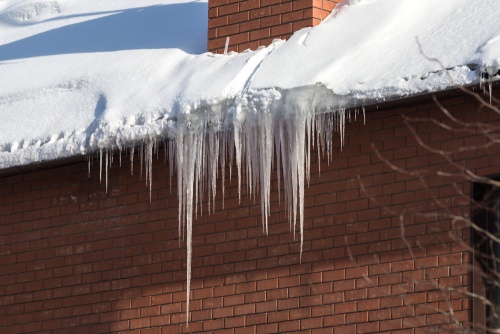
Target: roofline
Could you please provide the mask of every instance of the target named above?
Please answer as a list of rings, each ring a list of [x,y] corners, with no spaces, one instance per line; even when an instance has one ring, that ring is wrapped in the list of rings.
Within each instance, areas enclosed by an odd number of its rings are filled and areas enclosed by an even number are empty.
[[[452,88],[447,90],[436,92],[428,92],[397,99],[393,99],[381,102],[374,103],[364,106],[365,112],[376,112],[385,111],[393,109],[399,109],[410,108],[423,103],[435,103],[433,99],[435,97],[444,102],[458,97],[462,97],[468,95],[459,88]],[[39,162],[25,165],[10,167],[4,169],[0,169],[0,178],[24,174],[36,171],[41,171],[58,167],[79,164],[86,161],[87,155],[76,155],[74,156],[46,161]],[[469,86],[465,86],[466,89],[480,92],[480,85],[476,84]],[[500,90],[500,81],[493,81],[492,91],[496,91]],[[115,150],[112,155],[118,155],[119,151]],[[347,108],[350,109],[355,109],[361,106]]]

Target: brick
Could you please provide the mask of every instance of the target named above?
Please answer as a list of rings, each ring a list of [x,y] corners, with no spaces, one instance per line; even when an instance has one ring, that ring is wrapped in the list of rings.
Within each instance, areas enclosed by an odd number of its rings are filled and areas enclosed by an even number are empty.
[[[257,290],[261,291],[262,290],[278,289],[278,279],[276,278],[273,279],[257,281]]]
[[[227,16],[221,16],[223,17],[219,17],[209,20],[208,28],[216,28],[225,26],[229,24],[229,17]]]
[[[312,315],[312,317],[322,317],[334,314],[334,305],[325,305],[323,306],[318,306],[312,307],[311,313]]]
[[[282,2],[284,3],[276,4],[271,6],[271,15],[281,14],[289,12],[293,11],[292,10],[292,2]]]
[[[398,319],[394,320],[387,320],[380,323],[380,330],[384,331],[393,330],[399,329],[402,328],[402,321],[401,319]]]
[[[221,307],[213,309],[213,317],[214,319],[219,318],[226,318],[234,316],[233,308],[231,307]]]
[[[263,28],[265,29],[261,29],[250,31],[249,37],[253,42],[255,40],[259,40],[270,36],[270,29],[268,28]]]
[[[209,22],[210,24],[210,19],[216,18],[218,15],[218,8],[216,7],[212,7],[214,8],[209,8],[208,13]]]
[[[364,300],[359,300],[358,303],[357,308],[359,311],[374,310],[379,309],[380,307],[380,299],[366,299]]]
[[[286,310],[299,307],[299,298],[287,298],[289,299],[279,300],[278,301],[278,310]]]
[[[302,20],[304,17],[303,11],[301,10],[297,11],[296,11],[285,13],[284,12],[281,16],[282,22],[285,23],[297,21]]]
[[[286,34],[292,33],[292,24],[290,23],[286,23],[278,26],[275,26],[271,27],[271,31],[270,32],[271,36],[280,36]]]
[[[379,332],[379,323],[377,322],[372,322],[370,323],[365,323],[357,324],[356,327],[358,333],[370,333]]]
[[[205,331],[209,331],[221,328],[224,328],[224,320],[222,319],[217,319],[219,320],[214,320],[204,321],[203,324],[203,330]]]
[[[322,0],[322,9],[329,13],[330,12],[334,9],[337,3],[337,1]]]
[[[236,14],[230,15],[227,17],[228,21],[228,24],[243,23],[249,20],[249,13],[248,11],[244,11]],[[240,8],[242,5],[243,4],[240,4]]]
[[[253,30],[257,30],[257,29],[261,28],[261,22],[258,18],[257,20],[252,20],[250,21],[246,20],[245,22],[241,22],[239,25],[239,31],[241,32],[245,32]]]
[[[280,333],[293,331],[296,330],[300,330],[300,321],[297,320],[293,321],[279,322],[279,331]]]
[[[236,24],[232,24],[234,25],[229,25],[218,28],[217,33],[219,37],[224,37],[236,34],[240,32],[239,30],[239,26]]]
[[[333,289],[335,292],[340,291],[342,291],[351,290],[355,288],[355,280],[353,279],[349,279],[351,280],[346,280],[334,282],[333,285]]]
[[[368,312],[358,312],[354,313],[350,313],[346,314],[346,323],[350,324],[351,323],[360,323],[367,322],[368,320]]]
[[[209,7],[218,7],[220,6],[229,4],[231,2],[228,0],[211,0],[209,3]]]
[[[224,297],[223,302],[224,300],[224,306],[232,306],[242,304],[244,303],[244,295],[240,294],[235,294],[237,295],[227,296],[229,297]]]
[[[282,288],[290,287],[292,286],[296,286],[300,285],[300,276],[287,276],[289,277],[285,277],[279,278],[279,287]]]
[[[265,28],[273,26],[277,26],[281,24],[282,22],[282,16],[280,15],[272,15],[274,16],[269,16],[261,18],[260,21],[260,26],[261,28]]]
[[[240,4],[240,10],[243,11],[248,11],[250,10],[259,8],[260,6],[259,2],[262,0],[245,0],[247,1],[242,1]],[[265,4],[262,4],[262,6],[265,6]]]
[[[340,314],[345,313],[356,312],[357,308],[357,303],[353,301],[354,302],[345,302],[341,304],[335,305],[335,313]]]
[[[290,311],[286,310],[285,311],[273,312],[268,314],[268,322],[271,323],[278,322],[282,322],[290,320]]]
[[[382,309],[384,310],[379,310],[369,311],[368,313],[368,317],[369,321],[378,321],[388,319],[392,318],[391,317],[391,310],[389,309]]]
[[[262,7],[264,8],[259,8],[251,10],[250,13],[250,19],[256,19],[269,16],[271,15],[271,7]]]
[[[323,326],[323,319],[321,318],[312,318],[308,319],[305,319],[301,320],[301,330],[305,330],[315,328],[319,328]]]
[[[229,15],[231,14],[238,13],[239,11],[239,4],[237,3],[232,3],[234,4],[223,5],[225,6],[220,6],[218,9],[219,16]]]
[[[311,6],[311,1],[309,0],[297,0],[293,2],[293,11],[294,11],[306,8],[310,8]]]
[[[255,304],[247,304],[245,305],[238,305],[234,307],[234,311],[235,315],[239,315],[250,314],[255,313]]]
[[[261,324],[265,324],[267,321],[267,314],[253,314],[255,315],[250,315],[246,317],[246,326],[251,326]]]
[[[264,324],[262,325],[257,325],[256,328],[256,333],[277,333],[278,331],[278,324]]]
[[[230,36],[230,45],[234,45],[244,43],[249,41],[249,33],[247,32],[243,32],[238,34]],[[229,219],[233,219],[236,218],[236,214],[238,216],[244,216],[248,215],[247,208],[243,210],[237,212],[233,212],[229,218]],[[225,44],[225,39],[224,42]]]

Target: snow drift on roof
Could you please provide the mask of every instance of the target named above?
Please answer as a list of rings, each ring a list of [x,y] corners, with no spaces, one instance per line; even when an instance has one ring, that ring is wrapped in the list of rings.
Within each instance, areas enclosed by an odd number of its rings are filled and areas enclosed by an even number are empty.
[[[307,86],[326,87],[330,92],[329,108],[349,107],[409,95],[446,89],[453,84],[465,85],[478,82],[482,71],[497,74],[500,57],[500,3],[496,0],[464,0],[447,2],[399,0],[344,1],[330,17],[317,27],[298,31],[288,42],[276,42],[268,48],[239,54],[217,55],[206,53],[207,1],[161,0],[92,0],[81,2],[66,0],[1,0],[0,5],[0,105],[0,168],[91,152],[105,147],[123,146],[146,137],[175,136],[176,118],[179,114],[199,113],[212,108],[232,119],[240,104],[261,95],[279,100],[283,91]],[[443,71],[441,64],[428,60],[419,49],[418,40],[425,55],[440,59],[447,72]],[[272,89],[279,94],[262,93]]]

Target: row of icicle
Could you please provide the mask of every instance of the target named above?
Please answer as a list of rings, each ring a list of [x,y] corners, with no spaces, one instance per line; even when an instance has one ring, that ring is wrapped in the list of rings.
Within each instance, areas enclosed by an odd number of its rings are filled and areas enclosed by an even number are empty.
[[[176,128],[176,137],[172,139],[147,138],[138,143],[132,143],[128,149],[131,165],[131,175],[133,171],[135,150],[139,149],[140,171],[142,176],[144,165],[145,180],[150,193],[150,201],[153,180],[152,173],[152,163],[154,155],[158,156],[159,145],[163,144],[165,152],[165,161],[169,161],[170,178],[175,167],[177,172],[177,186],[179,206],[178,227],[180,240],[187,240],[187,300],[186,314],[188,322],[189,314],[192,250],[192,230],[193,216],[201,214],[204,194],[208,194],[208,213],[214,210],[218,176],[220,172],[223,199],[226,166],[228,166],[231,179],[233,162],[236,164],[239,196],[241,201],[242,178],[246,177],[247,194],[255,199],[256,194],[260,193],[263,234],[268,234],[268,218],[270,214],[271,170],[276,167],[278,183],[278,194],[281,201],[281,182],[283,182],[284,196],[290,224],[290,230],[295,234],[298,220],[300,233],[300,258],[302,253],[304,222],[304,200],[305,182],[309,183],[311,150],[316,148],[319,158],[326,155],[327,162],[331,162],[333,151],[332,132],[339,133],[342,147],[344,140],[346,118],[351,119],[351,112],[341,109],[336,111],[318,113],[313,110],[294,110],[280,117],[276,114],[268,113],[246,115],[244,121],[234,122],[231,128],[223,127],[221,118],[192,114],[178,116]],[[113,162],[113,147],[98,151],[101,181],[104,168],[106,192],[108,188],[108,171]],[[92,159],[89,155],[88,165],[90,173]],[[122,154],[120,147],[119,160],[121,166]],[[359,113],[356,109],[354,116]]]

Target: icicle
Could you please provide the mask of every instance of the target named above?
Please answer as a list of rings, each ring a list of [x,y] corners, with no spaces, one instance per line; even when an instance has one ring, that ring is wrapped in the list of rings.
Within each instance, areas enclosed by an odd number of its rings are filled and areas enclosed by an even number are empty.
[[[99,177],[100,175],[100,182],[102,182],[102,149],[100,149],[99,156],[100,172]]]
[[[106,189],[106,194],[108,191],[108,168],[109,168],[108,164],[109,156],[109,149],[106,150],[105,161],[105,167]]]
[[[366,108],[362,107],[363,115],[363,125],[366,125],[366,120],[365,109]]]
[[[146,187],[148,187],[149,175],[149,156],[147,150],[147,147],[143,148],[146,150],[144,153],[144,157],[145,173],[145,181]],[[145,143],[144,145],[146,145]]]
[[[163,140],[164,154],[164,163],[168,162],[167,161],[167,151],[168,151],[167,147],[167,143],[165,139]]]
[[[297,191],[298,186],[298,199],[296,195],[294,202],[294,211],[298,210],[297,209],[297,199],[299,204],[299,217],[300,239],[300,263],[302,258],[303,242],[304,218],[303,216],[304,212],[304,170],[305,158],[304,156],[305,150],[304,146],[305,142],[305,136],[306,124],[305,120],[301,114],[301,116],[298,121],[296,118],[296,132],[295,134],[296,138],[295,143],[296,155],[296,171],[293,172],[297,174],[296,181],[298,184],[294,185],[294,191]]]
[[[122,164],[122,149],[120,146],[119,151],[119,165],[121,168]]]
[[[241,140],[240,136],[241,132],[240,127],[238,123],[237,122],[234,126],[234,140],[236,155],[236,160],[238,179],[238,189],[239,203],[241,203],[241,171],[242,173],[241,166],[241,155],[242,151]]]
[[[234,162],[235,146],[235,141],[234,128],[233,131],[232,136],[229,136],[228,134],[228,146],[230,147],[229,154],[229,179],[232,180],[232,167]],[[232,142],[230,144],[229,142],[232,138]]]
[[[91,170],[91,156],[89,155],[87,155],[88,165],[88,178],[90,178]]]
[[[277,173],[278,189],[278,202],[280,205],[281,201],[281,175],[280,158],[281,149],[280,140],[282,137],[282,127],[278,125],[278,135],[275,135],[275,139],[276,159],[276,169]]]
[[[340,136],[340,148],[344,145],[346,120],[356,119],[361,110],[329,109],[325,107],[318,107],[319,96],[314,98],[282,101],[276,104],[271,103],[266,95],[262,100],[254,99],[241,104],[232,116],[232,127],[225,125],[225,119],[220,107],[206,108],[187,113],[178,113],[175,139],[162,140],[165,151],[165,160],[169,159],[170,185],[171,190],[174,168],[177,172],[178,220],[179,246],[186,237],[187,251],[187,268],[186,315],[189,322],[193,248],[192,241],[193,217],[203,210],[203,197],[208,195],[208,213],[215,211],[217,183],[220,167],[222,179],[222,201],[224,201],[225,190],[226,162],[229,161],[229,179],[232,179],[232,165],[235,164],[237,169],[238,197],[241,204],[242,187],[246,189],[248,196],[255,200],[260,195],[263,233],[267,235],[269,231],[269,219],[271,212],[272,171],[276,167],[279,203],[281,203],[281,185],[291,232],[295,237],[298,229],[300,234],[300,262],[302,257],[304,237],[304,213],[305,185],[310,183],[311,157],[315,148],[318,152],[318,166],[322,155],[326,154],[328,163],[333,159],[334,150],[332,133],[336,131]],[[146,185],[149,189],[150,203],[152,200],[153,166],[153,153],[159,158],[158,141],[146,137],[139,145],[140,175],[144,164]],[[108,169],[113,164],[112,148],[105,151],[106,192],[108,190]],[[134,152],[136,144],[130,144],[130,169],[133,176]],[[100,178],[102,180],[103,149],[99,150]],[[365,109],[362,107],[363,123],[366,123]],[[88,162],[89,176],[91,163],[90,157]],[[121,146],[119,156],[121,166]]]
[[[492,103],[492,81],[489,81],[488,85],[489,91],[489,102],[491,106]]]
[[[192,265],[192,218],[188,218],[187,227],[187,279],[186,302],[186,318],[187,324],[189,321],[190,299],[190,292]]]
[[[258,128],[260,135],[260,151],[259,158],[260,166],[256,173],[260,174],[261,204],[261,212],[263,224],[263,230],[266,235],[268,235],[268,220],[270,213],[271,173],[271,168],[274,150],[273,149],[273,120],[271,112],[266,112],[259,120]]]
[[[310,183],[310,164],[311,148],[313,145],[314,140],[310,138],[313,134],[313,111],[311,110],[307,110],[305,115],[306,119],[305,118],[306,126],[305,130],[307,133],[307,141],[305,149],[305,155],[306,153],[305,159],[306,169],[305,174],[308,187]]]
[[[221,177],[222,199],[222,209],[224,209],[225,188],[225,179],[226,159],[226,135],[225,137],[226,132],[224,132],[220,135],[222,136],[222,140],[219,141],[220,149],[221,153],[220,158]],[[215,208],[215,204],[214,202],[214,206]]]
[[[130,155],[131,171],[131,175],[133,175],[133,171],[134,159],[134,152],[135,148],[133,145],[130,150]]]
[[[154,141],[154,149],[156,154],[156,158],[158,161],[159,157],[159,150],[158,148],[156,138]]]
[[[341,109],[335,114],[337,114],[336,125],[337,131],[339,132],[340,136],[341,146],[340,144],[341,150],[342,150],[344,143],[345,131],[346,115],[346,111],[345,109]]]
[[[212,212],[215,212],[215,202],[217,185],[218,169],[218,164],[220,156],[220,134],[213,130],[210,132],[213,139],[213,146],[211,152],[211,156],[210,161],[212,161],[212,187],[211,191],[212,195],[212,201],[213,205]]]
[[[177,138],[177,160],[179,199],[179,231],[182,231],[182,227],[185,223],[187,242],[187,289],[186,293],[187,305],[186,315],[189,320],[190,287],[191,273],[192,247],[192,229],[194,193],[193,186],[201,180],[197,179],[195,183],[196,170],[201,167],[201,162],[198,160],[200,151],[199,147],[203,141],[203,135],[200,136],[200,129],[195,128],[196,124],[192,124],[192,120],[187,119],[180,120]]]
[[[172,141],[171,139],[168,143],[169,164],[169,174],[170,190],[171,193],[172,182],[172,178],[175,164],[174,156],[175,158],[175,147],[173,139]]]
[[[152,170],[153,150],[155,145],[155,141],[148,141],[146,145],[146,155],[145,159],[146,169],[146,183],[149,188],[149,192],[150,202],[151,204],[152,198]]]
[[[144,156],[144,141],[139,147],[140,166],[140,175],[142,181],[143,170]]]

